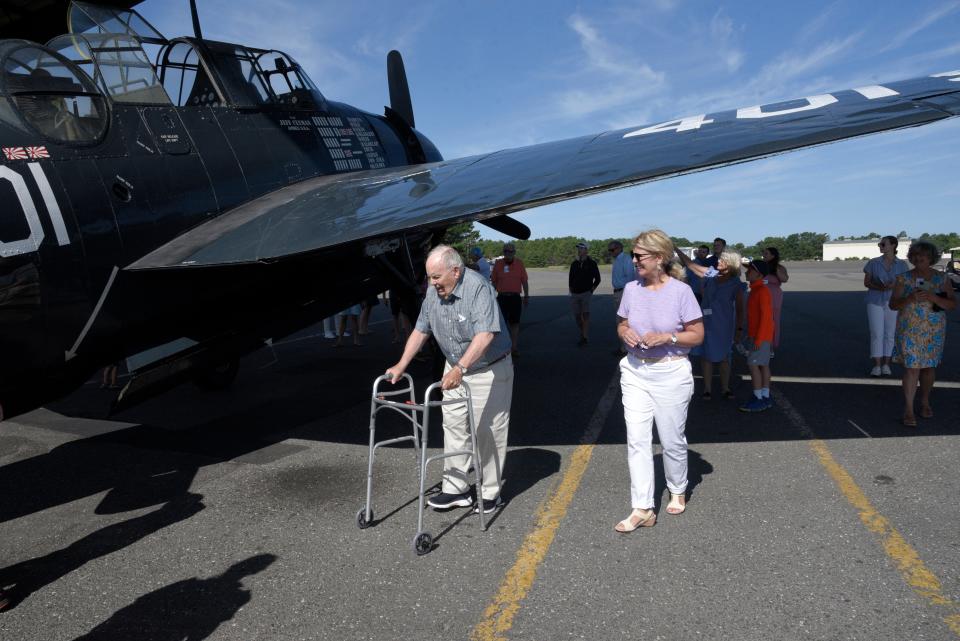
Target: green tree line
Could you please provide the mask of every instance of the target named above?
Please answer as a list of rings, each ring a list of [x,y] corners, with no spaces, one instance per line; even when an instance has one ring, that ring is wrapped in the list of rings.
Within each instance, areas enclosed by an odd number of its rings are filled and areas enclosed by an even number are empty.
[[[611,240],[619,240],[629,253],[633,238],[588,239],[581,237],[566,236],[513,241],[518,255],[528,267],[568,266],[577,255],[575,245],[579,242],[585,242],[588,246],[590,256],[600,264],[606,264],[612,262],[606,248]],[[783,236],[768,236],[752,244],[730,243],[729,247],[748,257],[760,257],[762,250],[767,247],[777,247],[782,260],[792,261],[803,260],[818,260],[822,258],[822,245],[831,239],[827,233],[802,232]],[[458,249],[465,258],[472,247],[479,246],[486,257],[501,256],[505,241],[483,240],[470,222],[450,227],[444,241]],[[923,233],[916,239],[930,241],[941,251],[960,245],[960,233]],[[675,244],[682,247],[692,247],[706,245],[712,249],[712,240],[691,240],[684,237],[671,237]],[[865,240],[879,238],[880,234],[871,233],[862,237],[840,236],[836,240]],[[900,232],[897,236],[906,236],[905,232]]]

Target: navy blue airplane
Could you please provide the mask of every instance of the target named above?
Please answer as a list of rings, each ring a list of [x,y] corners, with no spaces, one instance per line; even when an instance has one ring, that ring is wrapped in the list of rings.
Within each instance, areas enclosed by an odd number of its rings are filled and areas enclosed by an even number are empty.
[[[295,60],[281,52],[203,39],[193,0],[194,36],[167,40],[132,9],[136,1],[83,2],[0,0],[0,418],[13,416],[69,393],[101,367],[125,358],[133,374],[116,401],[121,408],[191,378],[213,386],[229,382],[242,355],[387,288],[412,288],[423,278],[423,257],[452,224],[475,220],[514,237],[529,238],[528,228],[508,215],[532,207],[885,130],[928,124],[960,114],[960,71],[815,95],[785,102],[686,117],[669,122],[446,161],[429,139],[416,129],[402,59],[392,51],[387,60],[390,105],[382,116],[326,99]],[[65,13],[68,35],[57,35]]]

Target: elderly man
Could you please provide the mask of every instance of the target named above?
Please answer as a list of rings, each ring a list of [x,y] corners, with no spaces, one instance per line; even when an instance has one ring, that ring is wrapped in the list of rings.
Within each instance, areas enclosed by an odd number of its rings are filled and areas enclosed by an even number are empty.
[[[506,453],[514,373],[510,352],[511,343],[504,318],[498,307],[492,286],[476,271],[466,269],[460,256],[451,246],[439,245],[428,254],[426,269],[430,285],[414,329],[408,339],[399,362],[385,372],[394,381],[398,380],[416,354],[433,334],[446,359],[442,383],[444,400],[464,398],[463,381],[470,387],[483,481],[483,491],[477,502],[476,511],[493,512],[499,506],[503,465]],[[471,463],[469,454],[444,458],[442,493],[429,499],[428,504],[438,510],[471,506],[470,485],[467,473]],[[471,449],[465,404],[442,406],[445,452]]]
[[[578,256],[571,264],[568,277],[568,285],[571,298],[571,305],[573,313],[580,335],[578,345],[583,346],[588,344],[590,312],[590,301],[593,293],[600,283],[601,279],[597,263],[588,256],[588,247],[583,241],[576,244]]]
[[[631,257],[623,252],[623,246],[620,241],[614,240],[608,244],[608,251],[613,260],[611,277],[615,304],[615,308],[619,309],[620,302],[622,297],[623,291],[626,284],[636,279],[636,270]],[[621,341],[619,347],[615,352],[619,355],[627,355],[627,350]]]
[[[518,342],[520,322],[522,311],[528,304],[529,298],[528,277],[522,260],[516,257],[516,249],[512,243],[506,243],[503,248],[504,258],[496,262],[492,271],[491,280],[497,292],[497,300],[505,319],[509,325],[513,357],[518,357]],[[521,302],[521,290],[523,295]]]

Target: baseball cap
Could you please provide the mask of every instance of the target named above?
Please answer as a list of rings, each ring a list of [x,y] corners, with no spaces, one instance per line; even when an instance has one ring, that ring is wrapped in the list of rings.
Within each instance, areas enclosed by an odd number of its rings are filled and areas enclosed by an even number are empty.
[[[747,264],[747,268],[753,268],[757,271],[763,276],[767,276],[769,273],[769,266],[767,262],[761,259],[754,259]]]
[[[579,242],[576,244],[576,248],[581,248],[586,249],[589,247],[583,242]]]
[[[470,251],[470,253],[474,256],[478,256],[476,257],[482,256],[482,249],[479,247],[473,247]]]

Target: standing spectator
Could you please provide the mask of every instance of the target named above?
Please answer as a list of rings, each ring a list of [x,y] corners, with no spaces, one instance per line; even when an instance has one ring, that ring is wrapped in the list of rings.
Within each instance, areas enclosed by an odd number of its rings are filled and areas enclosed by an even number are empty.
[[[626,284],[636,279],[636,269],[633,264],[631,257],[623,252],[623,246],[621,242],[615,240],[608,243],[608,251],[613,258],[612,271],[611,276],[615,306],[619,309],[620,302]],[[621,356],[626,355],[627,351],[625,346],[621,341],[616,353]]]
[[[323,322],[324,338],[333,339],[337,337],[336,319],[336,315],[324,318]]]
[[[368,298],[361,302],[361,311],[358,320],[358,333],[361,337],[373,333],[369,331],[369,319],[373,307],[379,305],[379,297],[375,295]]]
[[[503,465],[506,453],[514,374],[506,323],[496,304],[493,287],[475,271],[466,269],[460,256],[451,246],[439,245],[428,254],[426,269],[431,288],[427,292],[420,314],[399,361],[385,372],[394,381],[398,381],[413,358],[430,337],[434,336],[446,360],[442,380],[444,401],[464,398],[463,381],[469,385],[481,461],[472,462],[469,454],[444,458],[442,493],[431,497],[427,503],[436,509],[471,506],[468,471],[472,464],[482,465],[483,493],[478,498],[476,512],[491,513],[499,507]],[[460,404],[442,406],[445,452],[469,449],[471,441],[467,426],[467,408]]]
[[[569,270],[568,283],[573,314],[580,334],[578,345],[583,346],[588,343],[590,314],[590,302],[593,293],[601,281],[598,264],[588,256],[588,247],[584,242],[580,242],[575,245],[579,255],[572,263]]]
[[[512,345],[512,356],[518,357],[518,338],[522,309],[527,307],[529,299],[528,278],[523,262],[516,255],[516,250],[513,243],[506,243],[503,248],[504,259],[496,262],[490,277],[494,287],[498,293],[497,300],[505,319],[509,326]],[[521,290],[523,295],[521,304]]]
[[[684,272],[680,265],[672,261],[673,243],[661,230],[650,230],[635,237],[632,257],[638,278],[625,287],[618,313],[618,334],[630,351],[620,362],[622,395],[627,432],[628,460],[631,483],[631,514],[613,528],[618,532],[624,533],[655,525],[652,432],[654,420],[662,447],[665,478],[670,495],[667,514],[680,514],[685,510],[688,466],[685,425],[689,403],[693,392],[692,368],[687,356],[689,349],[703,341],[703,327],[701,311],[689,287],[682,281]]]
[[[699,303],[702,297],[702,291],[703,283],[701,275],[688,268],[686,273],[687,281],[693,291]],[[696,250],[692,259],[693,264],[700,266],[708,267],[707,257],[709,252],[708,245],[700,245]]]
[[[920,395],[920,416],[926,418],[933,417],[933,412],[930,403],[930,395],[935,379],[935,369],[941,361],[944,348],[946,325],[945,310],[953,310],[956,304],[953,290],[944,274],[933,269],[932,265],[940,258],[935,245],[924,241],[913,242],[906,257],[915,268],[897,277],[889,305],[898,312],[892,361],[904,365],[902,384],[905,401],[903,420],[905,426],[915,427],[914,400],[919,379]]]
[[[890,368],[898,312],[890,307],[890,301],[894,288],[896,277],[910,270],[909,263],[896,257],[898,242],[895,236],[884,236],[878,244],[883,255],[871,259],[864,267],[864,285],[867,289],[866,303],[870,340],[870,355],[874,362],[870,375],[876,377],[893,374]]]
[[[725,251],[727,243],[725,239],[718,237],[713,240],[713,253],[705,259],[706,266],[710,267],[717,268],[720,256]]]
[[[389,304],[392,316],[393,334],[391,342],[395,344],[406,341],[411,329],[411,323],[409,318],[404,311],[404,305],[398,288],[394,288],[388,291]],[[407,297],[412,297],[416,295],[411,292]]]
[[[748,351],[747,362],[750,370],[753,390],[753,396],[738,408],[746,412],[757,412],[769,409],[772,405],[770,390],[771,373],[769,364],[774,331],[772,296],[764,280],[769,274],[769,264],[758,258],[748,264],[746,274],[750,289],[748,300],[748,327],[745,345]]]
[[[718,363],[723,397],[727,399],[734,398],[729,386],[731,351],[735,340],[739,341],[743,326],[743,285],[740,280],[741,254],[731,251],[724,251],[718,262],[717,275],[707,276],[713,268],[697,264],[678,251],[677,254],[689,273],[695,274],[703,283],[703,292],[701,303],[704,320],[704,341],[699,354],[704,385],[703,400],[712,399],[712,385],[713,365]]]
[[[491,265],[483,255],[483,250],[478,246],[471,249],[470,254],[473,260],[476,270],[485,278],[489,280],[491,277]]]
[[[346,331],[346,326],[349,318],[350,325],[353,335],[353,345],[358,346],[363,345],[359,335],[358,318],[361,312],[360,305],[356,304],[349,307],[337,314],[338,324],[338,333],[334,347],[341,347],[345,336],[351,336]]]
[[[777,247],[767,247],[762,252],[762,259],[768,263],[769,273],[765,280],[771,294],[773,309],[775,330],[772,345],[774,351],[779,346],[781,331],[781,311],[783,299],[783,293],[781,285],[790,279],[786,269],[780,262],[780,255]]]

